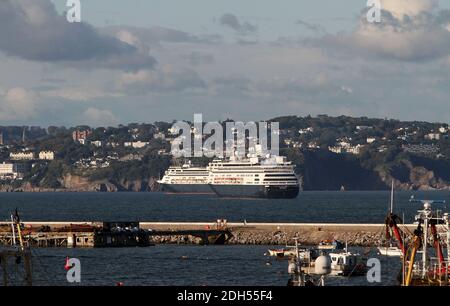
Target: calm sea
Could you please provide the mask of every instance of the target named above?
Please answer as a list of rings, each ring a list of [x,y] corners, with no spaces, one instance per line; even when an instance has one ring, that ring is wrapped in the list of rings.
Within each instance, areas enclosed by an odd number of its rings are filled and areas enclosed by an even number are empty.
[[[211,222],[219,218],[237,222],[245,221],[250,222],[317,222],[340,223],[383,223],[389,204],[389,192],[302,192],[296,199],[288,200],[244,199],[223,199],[212,196],[178,195],[168,195],[161,193],[0,193],[0,221],[8,218],[10,212],[18,207],[23,220],[32,221],[200,221]],[[396,199],[395,210],[400,216],[405,215],[406,222],[412,219],[420,205],[416,203],[409,203],[409,198],[413,195],[418,199],[436,199],[447,200],[447,204],[438,206],[445,210],[450,201],[450,191],[428,192],[413,192],[396,192]]]
[[[266,222],[328,222],[351,223],[383,223],[388,206],[389,192],[304,192],[295,200],[285,200],[219,199],[211,196],[171,196],[158,193],[0,193],[0,220],[6,220],[10,212],[18,207],[23,220],[36,221],[102,221],[106,220],[143,221],[213,221],[219,218],[225,218],[231,221]],[[81,260],[82,285],[115,285],[118,281],[128,285],[267,285],[285,286],[288,278],[286,261],[270,259],[265,254],[269,246],[212,246],[158,245],[145,248],[69,249],[63,248],[33,249],[33,262],[34,280],[36,285],[68,285],[64,268],[65,257],[75,257]],[[417,198],[442,199],[450,203],[450,192],[397,192],[395,209],[399,215],[404,214],[407,222],[412,221],[415,211],[421,206],[408,202],[411,194]],[[379,285],[394,285],[400,266],[399,258],[381,258],[382,281]],[[366,277],[343,278],[331,277],[327,279],[327,285],[374,285],[367,283]],[[376,256],[374,249],[365,250],[356,248],[360,252],[371,252],[372,256]],[[446,210],[445,205],[440,205],[441,209]]]

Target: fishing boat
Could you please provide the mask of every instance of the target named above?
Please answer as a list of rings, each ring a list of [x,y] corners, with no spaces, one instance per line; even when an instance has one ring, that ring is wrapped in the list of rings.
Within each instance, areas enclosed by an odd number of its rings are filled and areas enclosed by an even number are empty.
[[[398,242],[403,255],[401,259],[402,267],[399,278],[401,286],[449,286],[450,253],[448,247],[450,244],[450,232],[449,213],[444,213],[440,210],[433,210],[433,205],[438,204],[444,204],[445,200],[417,200],[411,196],[410,203],[421,203],[424,207],[418,210],[418,213],[415,218],[416,229],[412,232],[406,227],[398,222],[400,218],[392,212],[386,217],[386,232],[387,238],[391,238],[391,232]],[[446,258],[444,255],[444,240],[447,247]],[[433,257],[429,249],[434,248],[435,257]]]
[[[366,274],[367,270],[366,262],[364,258],[360,254],[356,253],[348,252],[350,251],[345,250],[345,252],[337,253],[329,253],[331,260],[331,274],[337,276],[358,276]]]
[[[268,250],[269,256],[280,258],[285,258],[300,257],[304,262],[306,261],[315,260],[319,255],[317,249],[313,248],[300,248],[297,246],[286,246],[286,247],[279,249],[270,249]]]
[[[397,257],[401,257],[402,255],[402,250],[395,246],[391,246],[385,247],[382,246],[377,248],[378,252],[378,254],[384,256]]]
[[[280,258],[290,257],[295,256],[296,252],[294,247],[286,246],[287,247],[276,249],[270,249],[268,250],[269,256]]]
[[[322,240],[319,244],[317,248],[320,250],[340,250],[344,249],[345,245],[344,243],[338,240],[332,239],[334,240]]]
[[[403,256],[403,252],[402,249],[394,245],[394,244],[391,237],[390,237],[388,245],[381,246],[377,247],[378,253],[379,255],[386,256],[395,257],[399,257]],[[394,182],[393,180],[391,184],[390,203],[388,213],[388,219],[387,217],[385,221],[386,223],[387,224],[393,221],[391,220],[390,220],[389,216],[394,216],[393,212],[394,208]],[[404,223],[403,219],[396,217],[396,218],[395,222],[399,222]]]
[[[16,209],[15,214],[11,214],[11,245],[0,246],[0,270],[1,272],[4,286],[14,285],[13,286],[23,285],[32,286],[32,262],[31,264],[32,257],[31,250],[23,244],[22,232],[19,215]],[[16,243],[18,239],[19,244]]]
[[[283,250],[284,253],[273,253],[274,254],[280,254],[276,257],[281,258],[287,257],[291,262],[296,260],[296,264],[301,266],[304,272],[308,274],[314,274],[317,264],[318,264],[317,259],[325,255],[330,257],[330,274],[334,276],[357,276],[365,274],[367,272],[366,261],[364,257],[357,253],[353,253],[348,250],[347,246],[341,251],[331,252],[327,254],[326,250],[320,250],[317,248],[299,248],[297,244],[295,247],[290,247],[289,251]]]
[[[288,268],[288,273],[290,276],[287,286],[302,286],[306,287],[315,286],[325,286],[325,276],[331,274],[331,260],[329,256],[323,253],[314,260],[315,265],[313,269],[308,265],[313,261],[299,256],[300,250],[298,247],[297,240],[296,240],[296,245],[295,249],[297,256],[291,257],[289,261]]]

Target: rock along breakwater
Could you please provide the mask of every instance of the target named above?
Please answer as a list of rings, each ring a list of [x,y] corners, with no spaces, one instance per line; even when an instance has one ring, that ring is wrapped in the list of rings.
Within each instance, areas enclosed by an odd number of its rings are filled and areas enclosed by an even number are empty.
[[[303,245],[315,245],[324,240],[330,240],[335,239],[343,242],[347,242],[349,246],[378,246],[385,242],[385,224],[294,224],[288,223],[284,224],[268,223],[228,223],[227,227],[234,236],[226,242],[227,244],[242,245],[294,245],[294,238],[298,238],[298,242]],[[159,230],[174,230],[172,231],[191,229],[210,228],[216,225],[213,223],[141,223],[141,227]],[[158,237],[154,236],[154,243],[189,244],[197,244],[200,240],[195,237],[178,236],[166,237]],[[404,225],[411,230],[416,225]]]
[[[301,245],[316,245],[322,241],[335,239],[343,242],[347,242],[349,246],[359,246],[368,247],[379,246],[386,241],[384,224],[335,224],[273,223],[228,223],[224,224],[200,222],[196,223],[178,222],[136,222],[144,235],[150,239],[148,244],[200,244],[211,243],[237,245],[293,245],[296,237]],[[95,233],[99,237],[98,230],[102,226],[102,222],[23,222],[24,232],[37,237],[46,236],[59,235],[57,239],[70,240],[67,236],[86,239],[89,230],[94,234],[92,240],[95,247]],[[1,225],[0,235],[2,231],[7,237],[10,230],[9,224]],[[412,231],[417,225],[401,225]],[[74,230],[81,231],[78,235]],[[77,246],[84,246],[80,242]],[[59,245],[64,247],[64,242]]]

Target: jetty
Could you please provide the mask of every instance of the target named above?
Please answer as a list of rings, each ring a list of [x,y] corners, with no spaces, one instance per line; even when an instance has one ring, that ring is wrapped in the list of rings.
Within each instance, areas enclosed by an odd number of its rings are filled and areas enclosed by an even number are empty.
[[[295,237],[301,245],[315,245],[322,241],[335,239],[348,242],[349,246],[380,246],[385,240],[386,224],[304,223],[264,223],[230,222],[220,219],[214,222],[60,222],[56,221],[40,222],[32,222],[22,221],[23,235],[26,244],[35,247],[143,247],[158,244],[196,244],[203,245],[207,244],[254,245],[281,245],[292,244]],[[0,223],[0,245],[11,245],[13,237],[8,222]],[[418,226],[414,224],[407,224],[403,225],[412,231]]]
[[[153,245],[156,242],[171,242],[201,244],[224,244],[233,237],[231,231],[219,221],[214,224],[206,225],[202,228],[169,229],[171,227],[156,228],[149,227],[149,223],[131,222],[21,222],[23,239],[27,246],[40,247],[144,247]],[[0,223],[0,245],[13,245],[14,235],[10,230],[11,226],[11,222]]]

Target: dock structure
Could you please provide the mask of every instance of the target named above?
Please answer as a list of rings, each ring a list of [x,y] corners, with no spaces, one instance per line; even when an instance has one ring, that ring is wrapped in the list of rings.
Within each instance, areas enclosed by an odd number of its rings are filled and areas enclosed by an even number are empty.
[[[198,244],[206,245],[211,244],[225,244],[233,236],[231,231],[227,229],[192,229],[190,230],[155,230],[150,232],[149,234],[151,237],[172,236],[192,236],[198,238]]]
[[[24,240],[27,245],[39,247],[130,247],[149,246],[155,244],[238,244],[283,245],[292,243],[295,237],[303,245],[316,245],[322,241],[335,239],[348,242],[349,246],[379,246],[385,238],[385,224],[347,224],[325,223],[260,223],[238,222],[222,222],[218,220],[214,222],[22,222]],[[0,244],[11,245],[11,236],[8,224],[0,225]],[[418,225],[405,223],[404,227],[412,231]]]
[[[23,240],[27,246],[40,247],[143,247],[153,245],[153,240],[164,239],[163,237],[177,237],[177,241],[196,241],[197,244],[224,244],[232,237],[232,233],[226,228],[216,226],[211,229],[208,225],[204,228],[194,228],[181,230],[161,229],[151,229],[145,226],[141,228],[141,223],[137,222],[22,222],[23,231]],[[0,225],[0,245],[13,245],[14,235],[9,229],[11,225],[8,222]]]

